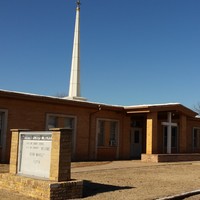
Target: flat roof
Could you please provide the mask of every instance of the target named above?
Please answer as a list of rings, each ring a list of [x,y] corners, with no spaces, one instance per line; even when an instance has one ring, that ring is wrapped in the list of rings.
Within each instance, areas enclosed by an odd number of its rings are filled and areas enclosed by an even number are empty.
[[[114,105],[103,103],[87,101],[75,99],[70,99],[63,97],[50,96],[35,94],[22,92],[5,90],[0,89],[0,94],[5,95],[6,93],[7,97],[25,99],[23,100],[42,101],[65,104],[65,103],[77,106],[82,106],[100,109],[100,107],[103,107],[108,109],[119,110],[125,110],[127,114],[142,113],[146,113],[156,111],[164,111],[177,110],[177,111],[185,113],[186,115],[194,117],[198,115],[198,113],[186,107],[179,103],[174,103],[154,104],[148,104],[136,105],[126,106],[118,105]]]

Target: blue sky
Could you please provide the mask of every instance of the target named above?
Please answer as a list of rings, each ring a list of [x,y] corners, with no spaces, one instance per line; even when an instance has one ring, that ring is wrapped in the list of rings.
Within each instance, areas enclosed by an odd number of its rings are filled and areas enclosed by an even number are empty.
[[[200,66],[200,0],[93,0],[82,0],[81,11],[81,83],[82,96],[91,101],[111,104],[126,105],[179,102],[186,106],[193,108],[200,100],[199,84]],[[68,94],[75,15],[75,0],[0,0],[0,66],[1,72],[0,89],[46,95]]]

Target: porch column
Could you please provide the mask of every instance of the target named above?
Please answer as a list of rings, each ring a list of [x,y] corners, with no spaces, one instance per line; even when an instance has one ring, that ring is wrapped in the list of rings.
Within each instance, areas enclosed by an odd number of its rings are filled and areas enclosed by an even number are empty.
[[[157,112],[152,112],[154,113],[149,113],[147,116],[147,129],[146,133],[147,131],[146,146],[146,154],[152,154],[157,153]]]
[[[180,117],[180,132],[179,136],[180,140],[179,138],[179,143],[180,153],[183,153],[187,152],[187,120],[186,116],[182,115]]]

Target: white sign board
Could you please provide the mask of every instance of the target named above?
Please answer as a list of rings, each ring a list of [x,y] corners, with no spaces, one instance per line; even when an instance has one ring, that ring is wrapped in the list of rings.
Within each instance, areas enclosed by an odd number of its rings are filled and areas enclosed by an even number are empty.
[[[42,132],[35,132],[31,131],[29,132],[20,132],[19,139],[19,147],[18,168],[18,173],[22,175],[34,176],[42,178],[49,178],[50,170],[51,149],[52,139],[52,132],[48,131]]]

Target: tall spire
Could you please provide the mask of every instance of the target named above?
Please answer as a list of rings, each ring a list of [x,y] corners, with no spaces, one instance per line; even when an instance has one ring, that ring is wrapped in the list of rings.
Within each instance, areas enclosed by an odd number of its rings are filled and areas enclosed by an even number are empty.
[[[77,0],[76,5],[77,3],[76,11],[76,15],[75,26],[74,35],[73,50],[72,57],[71,70],[70,81],[68,98],[72,99],[83,100],[87,100],[81,97],[80,80],[80,3],[81,5],[80,0]]]
[[[77,8],[78,6],[80,10],[80,4],[81,6],[80,0],[77,0]]]

